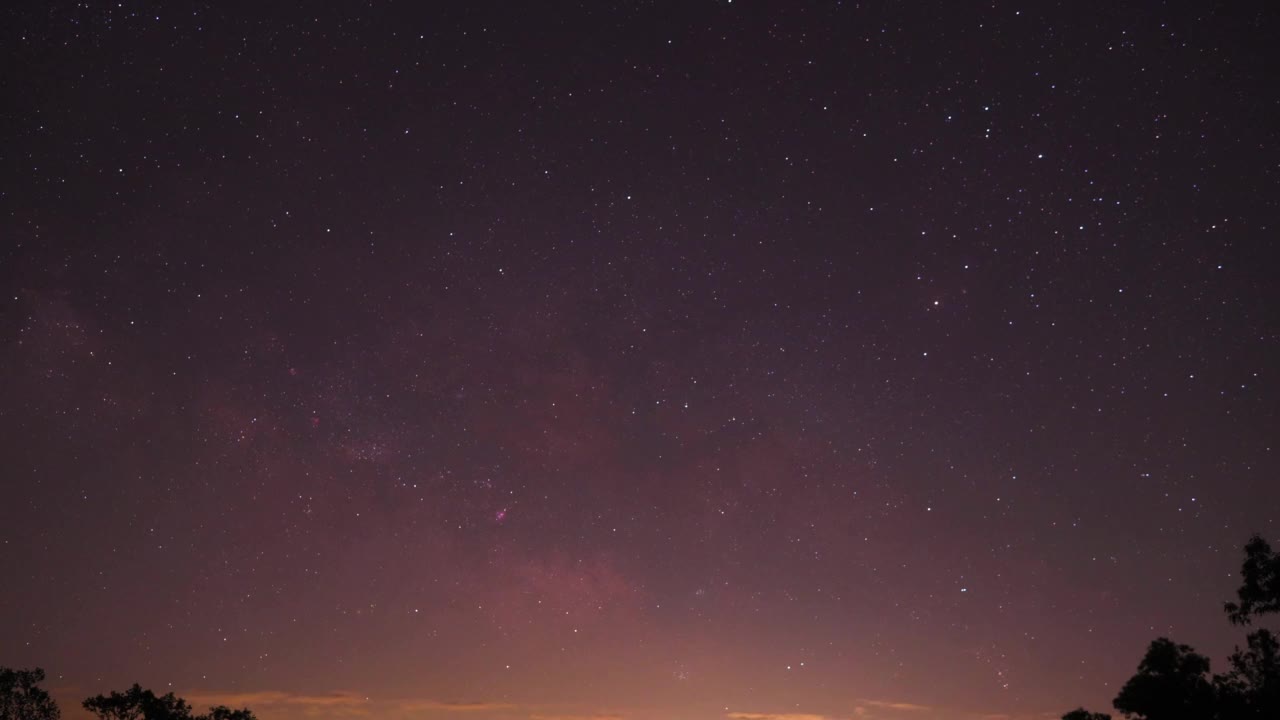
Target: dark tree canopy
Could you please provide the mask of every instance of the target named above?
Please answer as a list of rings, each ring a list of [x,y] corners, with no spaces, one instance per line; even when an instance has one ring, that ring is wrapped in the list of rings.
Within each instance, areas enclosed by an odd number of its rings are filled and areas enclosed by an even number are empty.
[[[59,720],[60,710],[47,692],[37,685],[45,680],[45,672],[40,668],[29,670],[13,669],[0,667],[0,720]]]
[[[98,716],[102,720],[192,720],[191,706],[171,693],[160,696],[135,684],[123,693],[113,691],[107,696],[100,695],[86,699],[83,703],[84,708]]]
[[[1280,643],[1274,634],[1267,630],[1258,630],[1248,636],[1246,649],[1237,648],[1229,659],[1232,668],[1229,673],[1215,678],[1215,684],[1222,709],[1221,718],[1233,720],[1273,720],[1280,717]]]
[[[1062,715],[1062,720],[1111,720],[1111,715],[1104,713],[1096,713],[1088,711],[1083,708],[1079,708]]]
[[[249,709],[232,709],[225,706],[215,706],[210,709],[210,713],[205,716],[201,716],[202,720],[256,720],[255,716]]]
[[[1200,720],[1214,717],[1215,695],[1213,686],[1207,676],[1210,668],[1209,660],[1186,645],[1179,645],[1165,638],[1159,638],[1151,643],[1136,675],[1127,682],[1113,702],[1114,707],[1127,716],[1144,720]]]
[[[123,693],[112,692],[107,696],[100,695],[86,699],[82,705],[103,720],[257,720],[249,709],[232,709],[225,706],[213,706],[207,715],[193,715],[191,705],[171,692],[160,697],[136,684]]]
[[[1225,603],[1225,609],[1231,622],[1235,624],[1248,625],[1256,615],[1280,612],[1280,555],[1274,552],[1266,541],[1255,534],[1245,546],[1246,557],[1241,570],[1242,584],[1237,591],[1238,601]]]

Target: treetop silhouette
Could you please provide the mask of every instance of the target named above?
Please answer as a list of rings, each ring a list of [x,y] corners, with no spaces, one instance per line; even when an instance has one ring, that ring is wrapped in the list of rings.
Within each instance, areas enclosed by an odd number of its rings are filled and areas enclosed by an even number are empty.
[[[1177,644],[1166,638],[1159,638],[1151,643],[1135,675],[1127,681],[1113,702],[1114,707],[1127,716],[1136,716],[1150,720],[1189,720],[1212,717],[1216,698],[1213,685],[1208,677],[1210,666],[1208,658],[1198,654],[1189,646]]]
[[[1134,676],[1127,681],[1112,703],[1126,717],[1139,720],[1280,720],[1280,641],[1269,629],[1259,629],[1247,635],[1245,649],[1238,647],[1228,660],[1231,670],[1225,674],[1210,676],[1210,661],[1186,645],[1178,644],[1166,638],[1159,638],[1151,643]],[[1233,625],[1249,625],[1260,615],[1280,612],[1280,558],[1260,536],[1255,535],[1246,543],[1237,602],[1226,602],[1223,609]],[[1108,715],[1089,712],[1081,708],[1064,715],[1062,720],[1110,720]]]
[[[207,715],[194,715],[191,705],[171,692],[160,697],[136,684],[123,693],[112,691],[108,696],[100,695],[86,699],[82,706],[102,720],[257,720],[249,709],[232,709],[225,706],[214,706]]]
[[[1224,608],[1232,624],[1249,625],[1256,615],[1280,612],[1280,554],[1273,552],[1269,544],[1258,535],[1253,535],[1245,546],[1246,557],[1241,571],[1242,583],[1237,592],[1239,602],[1226,602]]]
[[[1062,716],[1062,720],[1111,720],[1111,715],[1104,713],[1099,713],[1089,712],[1083,708],[1079,708],[1069,712]]]
[[[37,685],[46,679],[43,669],[37,667],[32,670],[14,669],[0,667],[0,720],[59,720],[60,710],[47,692]]]

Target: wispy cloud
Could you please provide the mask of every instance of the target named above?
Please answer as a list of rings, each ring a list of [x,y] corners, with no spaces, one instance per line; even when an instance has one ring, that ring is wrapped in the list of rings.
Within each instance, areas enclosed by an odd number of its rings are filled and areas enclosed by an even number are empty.
[[[197,707],[224,705],[235,707],[248,707],[256,711],[263,709],[289,712],[291,716],[299,712],[307,716],[347,716],[408,717],[450,713],[479,714],[516,710],[518,705],[503,702],[443,700],[431,698],[372,699],[362,694],[344,691],[319,694],[298,694],[280,691],[257,691],[253,692],[208,692],[187,694],[187,700]],[[622,720],[616,716],[583,716],[574,720]],[[556,720],[550,716],[543,720]]]
[[[363,716],[369,713],[369,698],[353,692],[342,691],[320,694],[299,694],[280,691],[257,691],[253,692],[212,692],[187,694],[186,699],[196,707],[223,705],[235,708],[248,707],[256,711],[262,708],[292,708],[308,715],[326,715]]]
[[[788,713],[760,713],[738,712],[726,713],[726,717],[732,720],[836,720],[830,716],[818,714]]]
[[[1059,717],[1059,713],[1047,712],[1024,715],[993,712],[981,712],[946,710],[933,706],[907,702],[861,698],[853,701],[855,705],[849,713],[837,715],[814,713],[728,712],[723,716],[728,720],[904,720],[908,718],[934,717],[939,714],[951,718],[969,720],[1052,720]],[[591,716],[570,716],[546,717],[533,716],[529,720],[592,720]],[[595,716],[601,720],[607,720],[607,716]],[[928,713],[922,716],[917,713]]]
[[[874,717],[883,717],[882,711],[912,712],[933,710],[931,707],[912,703],[893,701],[865,699],[859,699],[855,708],[847,715],[832,715],[812,713],[777,713],[755,712],[729,712],[724,716],[729,720],[845,720],[849,718],[866,718]]]
[[[426,699],[404,701],[398,704],[399,709],[408,712],[485,712],[514,709],[514,704],[479,701],[445,701]]]
[[[932,709],[931,707],[912,703],[866,699],[859,699],[858,702],[867,706],[882,709],[905,711],[927,711]]]
[[[598,714],[534,714],[529,716],[529,720],[624,720],[624,716],[619,714],[607,713],[602,713]]]

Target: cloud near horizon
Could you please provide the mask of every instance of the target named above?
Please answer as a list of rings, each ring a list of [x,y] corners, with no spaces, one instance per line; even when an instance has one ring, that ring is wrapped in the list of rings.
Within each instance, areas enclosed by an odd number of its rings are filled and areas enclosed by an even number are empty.
[[[624,720],[624,716],[620,714],[606,713],[599,714],[533,714],[529,716],[529,720]]]
[[[625,720],[626,716],[613,712],[530,712],[538,707],[513,703],[477,700],[443,700],[435,698],[394,698],[374,699],[364,694],[351,691],[339,691],[317,694],[297,694],[284,691],[264,690],[241,692],[223,692],[211,691],[187,693],[184,698],[199,710],[211,706],[223,705],[235,708],[246,707],[256,711],[267,708],[283,711],[287,708],[305,716],[368,716],[411,719],[423,717],[433,713],[454,713],[469,714],[502,713],[509,716],[514,712],[527,715],[528,720]],[[789,720],[820,720],[815,718],[794,717]]]
[[[929,706],[903,702],[865,699],[857,699],[857,705],[849,715],[834,715],[811,713],[778,713],[732,712],[726,713],[725,717],[731,720],[843,720],[854,717],[869,717],[868,709],[908,712],[928,711],[934,709]]]
[[[514,709],[515,705],[508,703],[501,703],[478,701],[471,702],[459,701],[417,700],[410,700],[399,703],[399,709],[409,712],[432,711],[455,712],[481,712]]]
[[[378,716],[423,713],[481,713],[516,709],[515,704],[478,701],[450,701],[425,698],[376,701],[359,693],[344,691],[313,695],[297,694],[280,691],[254,691],[256,692],[226,693],[210,692],[189,694],[186,699],[196,707],[223,705],[234,707],[248,707],[252,709],[289,707],[301,709],[307,715],[331,714],[336,715],[370,715],[376,708]]]
[[[860,704],[879,709],[885,709],[915,712],[932,710],[931,706],[926,706],[912,703],[888,701],[865,699],[858,699]]]
[[[218,692],[192,693],[188,694],[185,699],[194,706],[215,705],[223,705],[235,707],[278,705],[289,705],[315,707],[353,707],[367,704],[369,699],[357,693],[345,691],[339,691],[315,695],[297,694],[281,691],[255,691],[235,693],[231,692],[222,693]]]
[[[817,714],[789,713],[761,713],[739,712],[726,713],[726,717],[732,720],[836,720],[833,716]]]

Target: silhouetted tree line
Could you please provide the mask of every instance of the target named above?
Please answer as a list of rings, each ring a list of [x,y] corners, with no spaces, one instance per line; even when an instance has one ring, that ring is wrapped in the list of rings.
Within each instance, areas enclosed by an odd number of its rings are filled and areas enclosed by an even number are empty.
[[[102,720],[257,720],[249,709],[234,709],[224,706],[211,707],[207,714],[197,715],[186,701],[172,693],[159,696],[135,684],[123,693],[113,691],[108,695],[99,695],[85,699],[81,705]],[[0,667],[0,720],[60,720],[60,710],[49,694],[37,685],[45,679],[45,672],[39,668],[32,670],[16,670]]]
[[[1127,717],[1139,720],[1280,720],[1280,642],[1271,630],[1258,629],[1246,635],[1246,648],[1238,647],[1228,659],[1230,669],[1226,674],[1210,675],[1210,661],[1190,647],[1160,637],[1151,643],[1134,676],[1127,681],[1113,701],[1114,708]],[[1260,615],[1280,612],[1280,556],[1260,536],[1254,536],[1246,543],[1241,586],[1237,591],[1238,601],[1225,603],[1224,610],[1232,625],[1249,626]],[[1062,720],[1110,720],[1110,714],[1088,712],[1082,708],[1065,714]]]

